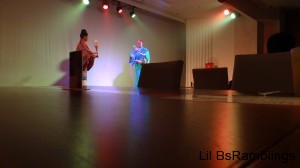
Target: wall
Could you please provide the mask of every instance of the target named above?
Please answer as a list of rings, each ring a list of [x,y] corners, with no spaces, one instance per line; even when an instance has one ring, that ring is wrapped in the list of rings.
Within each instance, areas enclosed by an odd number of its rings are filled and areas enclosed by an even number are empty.
[[[151,62],[159,62],[185,59],[185,25],[181,23],[156,16],[140,10],[136,10],[138,17],[133,20],[126,13],[123,17],[117,15],[114,7],[107,13],[97,8],[99,2],[87,7],[77,0],[29,0],[25,1],[13,0],[2,0],[0,8],[0,79],[0,86],[39,86],[62,85],[68,85],[68,76],[69,52],[75,50],[79,39],[80,30],[83,28],[87,29],[89,36],[88,46],[93,50],[93,41],[96,39],[100,41],[100,58],[95,61],[95,65],[88,73],[88,85],[99,86],[133,86],[134,73],[133,68],[128,65],[128,55],[134,43],[139,39],[144,39],[144,46],[150,50],[151,56]]]
[[[234,46],[234,40],[235,38],[234,27],[236,20],[232,20],[227,17],[228,18],[222,18],[218,20],[219,23],[215,25],[215,29],[213,37],[213,61],[217,67],[227,67],[228,69],[228,77],[230,81],[232,77],[232,76],[234,60]]]
[[[257,52],[257,35],[258,37],[257,30],[257,21],[246,15],[242,14],[237,18],[236,17],[234,28],[235,39],[234,40],[234,49],[235,49],[234,53],[235,55],[242,54],[256,54]]]
[[[235,55],[244,54],[257,54],[257,22],[253,19],[244,14],[241,13],[236,19],[227,21],[225,25],[224,23],[221,28],[220,28],[215,32],[214,45],[214,56],[218,66],[221,67],[228,67],[228,72],[229,80],[233,79],[232,78],[233,70]]]
[[[300,19],[299,17],[300,13],[300,8],[298,7],[296,8],[286,9],[285,14],[284,12],[284,17],[282,31],[284,31],[292,34],[295,38],[296,46],[299,47],[300,45],[300,23],[299,25]]]
[[[263,53],[268,53],[267,43],[269,38],[274,34],[280,32],[280,22],[276,20],[271,20],[269,21],[264,21],[263,24]]]

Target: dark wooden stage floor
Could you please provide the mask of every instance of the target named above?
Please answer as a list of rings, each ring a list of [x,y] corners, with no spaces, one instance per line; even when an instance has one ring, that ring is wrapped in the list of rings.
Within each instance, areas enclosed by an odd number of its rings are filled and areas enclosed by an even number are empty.
[[[114,168],[120,167],[139,168],[152,167],[174,168],[203,167],[207,168],[222,167],[300,167],[300,106],[241,103],[232,103],[213,101],[199,101],[176,99],[171,99],[180,95],[176,93],[161,93],[153,91],[145,91],[126,88],[112,88],[106,87],[93,89],[86,91],[72,91],[54,87],[0,87],[0,168]],[[256,153],[258,158],[249,158],[251,153]],[[225,158],[222,152],[228,153]],[[186,94],[184,90],[181,94]]]

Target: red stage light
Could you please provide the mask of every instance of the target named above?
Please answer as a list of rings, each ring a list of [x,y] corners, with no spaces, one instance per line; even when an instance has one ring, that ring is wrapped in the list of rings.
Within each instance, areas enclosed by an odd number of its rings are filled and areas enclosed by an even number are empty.
[[[123,11],[123,10],[120,2],[119,0],[116,8],[116,10],[120,15]]]
[[[229,9],[225,9],[224,11],[224,15],[227,16],[231,13]]]
[[[109,8],[108,4],[103,4],[102,7],[105,11],[106,10]]]
[[[206,69],[213,68],[214,67],[214,63],[210,62],[209,63],[205,63],[205,67]]]

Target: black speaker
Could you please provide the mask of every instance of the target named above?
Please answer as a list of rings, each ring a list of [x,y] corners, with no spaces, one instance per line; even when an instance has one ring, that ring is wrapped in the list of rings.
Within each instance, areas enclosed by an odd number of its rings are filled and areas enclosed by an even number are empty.
[[[82,87],[82,51],[72,51],[74,52],[70,52],[69,57],[70,57],[69,72],[70,77],[69,86],[72,89],[81,89]]]

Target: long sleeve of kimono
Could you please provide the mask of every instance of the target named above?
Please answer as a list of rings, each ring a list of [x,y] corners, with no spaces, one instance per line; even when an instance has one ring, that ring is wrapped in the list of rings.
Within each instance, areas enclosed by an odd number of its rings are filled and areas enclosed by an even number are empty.
[[[88,58],[89,59],[92,55],[93,53],[86,44],[86,43],[81,40],[78,45],[77,48],[77,50],[81,50],[83,55],[84,56]]]

